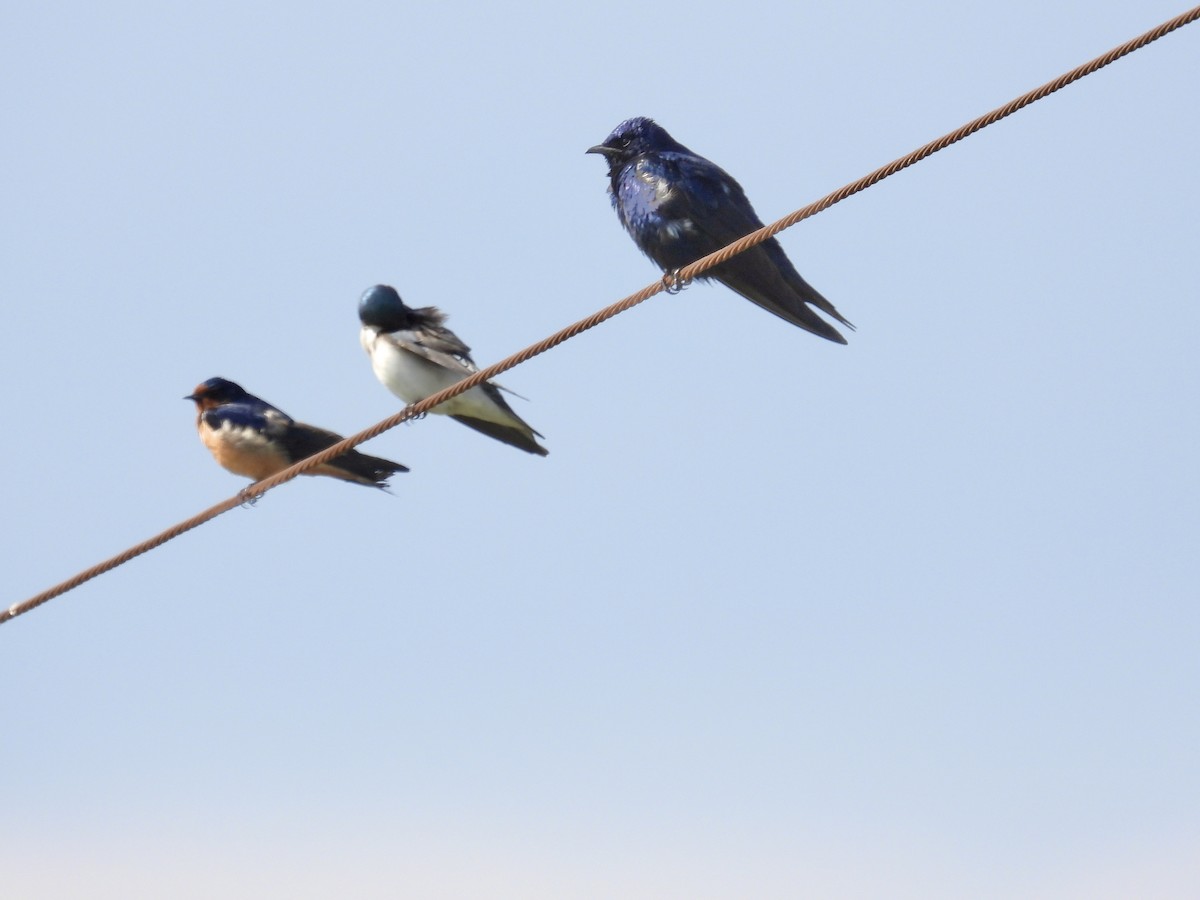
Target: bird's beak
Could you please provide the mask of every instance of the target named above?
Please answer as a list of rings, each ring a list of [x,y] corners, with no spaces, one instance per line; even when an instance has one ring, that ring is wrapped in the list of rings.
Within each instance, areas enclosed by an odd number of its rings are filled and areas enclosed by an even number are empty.
[[[586,152],[589,154],[594,153],[603,155],[607,157],[616,153],[615,149],[606,145],[602,144],[590,147]]]

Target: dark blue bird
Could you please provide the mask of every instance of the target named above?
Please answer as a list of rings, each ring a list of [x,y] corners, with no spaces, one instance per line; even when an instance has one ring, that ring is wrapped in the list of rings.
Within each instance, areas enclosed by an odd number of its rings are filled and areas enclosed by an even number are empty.
[[[604,155],[609,166],[611,200],[621,222],[639,248],[666,272],[678,269],[763,226],[739,184],[724,170],[675,141],[666,130],[649,118],[637,117],[622,122],[604,141],[586,152]],[[834,306],[800,276],[776,240],[771,239],[707,271],[701,278],[714,278],[768,311],[823,338],[845,344],[845,338],[811,309],[810,304],[848,327],[854,327]]]
[[[209,378],[183,399],[193,400],[198,410],[197,423],[200,438],[219,464],[229,471],[258,481],[282,471],[298,461],[325,449],[343,439],[338,434],[296,421],[265,401],[247,392],[237,384],[222,378]],[[385,459],[367,455],[352,449],[319,466],[305,471],[305,475],[325,475],[363,485],[386,488],[388,478],[395,473],[409,471],[406,466]]]

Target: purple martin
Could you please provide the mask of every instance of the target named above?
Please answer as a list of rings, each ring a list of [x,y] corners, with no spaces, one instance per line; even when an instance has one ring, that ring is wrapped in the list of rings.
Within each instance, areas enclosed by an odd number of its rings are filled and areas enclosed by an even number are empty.
[[[666,272],[677,270],[764,226],[737,181],[724,170],[675,141],[668,132],[648,117],[635,117],[622,122],[603,142],[586,151],[603,155],[608,162],[611,200],[621,222],[640,250]],[[800,276],[774,237],[705,272],[701,279],[714,278],[748,299],[789,322],[828,340],[845,344],[845,338],[810,308],[810,304],[850,328],[855,327],[827,300]]]

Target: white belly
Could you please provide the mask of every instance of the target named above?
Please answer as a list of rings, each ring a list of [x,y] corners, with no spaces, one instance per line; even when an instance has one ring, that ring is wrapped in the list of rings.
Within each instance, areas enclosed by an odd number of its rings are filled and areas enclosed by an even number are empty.
[[[364,328],[361,333],[361,340],[370,357],[374,374],[391,392],[409,404],[417,402],[460,381],[469,374],[466,370],[455,372],[408,351],[381,337],[372,329]],[[494,405],[479,388],[475,388],[434,408],[431,412],[452,415],[461,414],[494,419],[496,414],[480,415],[482,411],[494,409]]]

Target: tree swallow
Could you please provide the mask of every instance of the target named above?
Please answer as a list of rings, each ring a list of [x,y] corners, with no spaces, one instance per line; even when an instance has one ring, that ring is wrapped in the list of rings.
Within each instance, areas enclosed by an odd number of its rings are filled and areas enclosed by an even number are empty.
[[[417,402],[460,381],[478,370],[470,355],[470,348],[443,324],[447,317],[435,307],[411,308],[405,305],[395,289],[386,285],[376,285],[365,292],[359,301],[360,340],[369,357],[377,379],[394,394],[409,404]],[[534,439],[540,435],[514,412],[503,397],[498,386],[485,382],[436,407],[432,412],[446,415],[486,435],[530,453],[546,456],[549,452]]]

